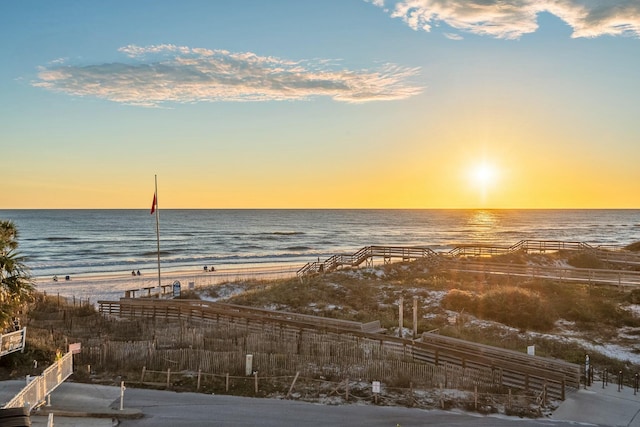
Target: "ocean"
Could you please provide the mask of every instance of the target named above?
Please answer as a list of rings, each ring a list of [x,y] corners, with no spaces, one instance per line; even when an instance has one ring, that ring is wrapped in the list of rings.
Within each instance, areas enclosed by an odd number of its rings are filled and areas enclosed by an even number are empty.
[[[224,268],[279,265],[284,263],[301,265],[336,254],[352,254],[366,245],[426,246],[436,251],[447,251],[460,244],[487,243],[509,246],[525,239],[583,242],[596,246],[623,246],[640,240],[640,210],[310,210],[299,209],[291,210],[193,210],[174,209],[159,211],[161,265],[164,271],[191,270],[205,266]],[[12,220],[19,230],[19,252],[26,257],[26,263],[35,277],[98,274],[118,274],[138,270],[151,275],[157,268],[156,218],[147,210],[0,210],[0,219]]]

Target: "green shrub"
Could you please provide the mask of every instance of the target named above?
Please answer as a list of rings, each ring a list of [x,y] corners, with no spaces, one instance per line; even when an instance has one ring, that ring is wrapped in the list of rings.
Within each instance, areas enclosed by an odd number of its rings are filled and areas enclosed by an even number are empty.
[[[553,328],[556,317],[556,315],[545,300],[536,292],[526,289],[515,287],[504,287],[491,290],[482,295],[478,302],[476,315],[483,318],[496,321],[510,326],[526,330],[530,329],[546,331]]]
[[[628,299],[626,300],[632,304],[640,304],[640,289],[632,289],[628,295]]]
[[[635,242],[633,243],[628,245],[623,248],[630,251],[640,251],[640,242]]]
[[[451,289],[444,297],[442,301],[442,306],[446,309],[460,312],[465,311],[471,313],[475,313],[477,305],[476,296],[472,293],[468,291],[457,289]]]
[[[569,265],[578,268],[584,268],[599,269],[606,268],[604,264],[595,254],[588,252],[580,252],[576,254],[569,257],[567,261]]]

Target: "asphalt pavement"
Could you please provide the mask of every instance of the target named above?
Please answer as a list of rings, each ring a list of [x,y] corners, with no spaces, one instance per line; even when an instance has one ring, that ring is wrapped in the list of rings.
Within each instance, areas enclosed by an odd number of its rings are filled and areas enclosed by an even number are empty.
[[[32,426],[46,426],[52,414],[55,427],[112,427],[118,425],[126,427],[168,426],[172,427],[219,426],[351,426],[355,425],[401,427],[430,425],[443,426],[503,426],[516,425],[524,427],[537,426],[574,426],[579,423],[587,425],[640,427],[640,393],[634,394],[633,389],[626,387],[619,391],[616,385],[610,384],[604,388],[597,384],[570,394],[550,418],[538,419],[524,419],[502,416],[484,416],[455,411],[425,410],[400,407],[387,407],[358,404],[332,406],[286,400],[249,398],[231,396],[125,388],[121,404],[121,387],[64,382],[52,393],[49,405],[44,405],[31,414]],[[24,381],[0,381],[0,403],[8,401],[25,385]]]

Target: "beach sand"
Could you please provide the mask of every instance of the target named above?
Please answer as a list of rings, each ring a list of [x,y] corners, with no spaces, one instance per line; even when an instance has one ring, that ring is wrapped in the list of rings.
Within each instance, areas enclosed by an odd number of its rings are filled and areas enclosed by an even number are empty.
[[[74,299],[85,302],[96,303],[100,300],[108,300],[113,301],[125,296],[125,291],[136,291],[129,294],[138,297],[149,294],[172,293],[174,283],[179,281],[181,290],[204,287],[229,282],[253,279],[265,280],[282,279],[295,277],[297,270],[303,266],[299,264],[284,264],[278,265],[230,267],[217,268],[215,271],[193,270],[161,271],[161,287],[158,286],[158,278],[157,274],[147,272],[140,276],[132,276],[131,273],[83,275],[71,276],[69,281],[63,277],[58,277],[58,281],[54,281],[52,277],[35,277],[36,290],[52,296],[59,296]]]

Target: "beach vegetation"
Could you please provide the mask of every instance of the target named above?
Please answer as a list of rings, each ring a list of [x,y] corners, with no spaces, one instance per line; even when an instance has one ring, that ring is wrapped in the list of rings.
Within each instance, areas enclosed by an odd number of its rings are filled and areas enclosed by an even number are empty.
[[[404,337],[415,326],[419,334],[434,333],[479,343],[523,352],[531,345],[535,345],[536,355],[557,358],[576,363],[583,363],[585,354],[589,354],[594,366],[629,372],[637,370],[637,366],[607,352],[606,346],[612,344],[633,352],[640,334],[640,316],[635,305],[640,303],[640,291],[611,286],[557,280],[541,277],[500,275],[449,270],[446,265],[436,265],[423,260],[341,270],[300,278],[269,280],[245,279],[214,284],[183,292],[184,298],[210,300],[274,310],[364,322],[378,321],[388,334],[398,335],[399,331],[399,309],[402,302]],[[78,329],[80,325],[87,325],[92,335],[99,327],[107,328],[98,314],[91,320],[90,308],[61,308],[60,298],[48,297],[38,301],[38,310],[30,311],[29,316],[34,322],[42,322],[42,355],[33,354],[33,360],[43,358],[54,350],[51,346],[52,334],[51,324]],[[135,340],[145,333],[153,333],[158,345],[168,345],[152,327],[136,323],[129,330],[104,329],[111,340]],[[568,252],[548,254],[518,254],[511,262],[558,265],[567,265],[567,259],[577,253]],[[35,347],[35,324],[29,327],[33,334],[28,339],[28,345]],[[412,311],[417,305],[417,326],[413,322]],[[14,355],[7,363],[20,357]],[[184,345],[179,339],[178,346]]]
[[[12,320],[17,314],[23,304],[31,299],[33,295],[34,287],[32,278],[24,258],[18,251],[18,230],[16,226],[12,221],[4,220],[0,220],[0,326],[3,330],[12,324]]]
[[[443,299],[442,304],[446,308],[460,312],[464,311],[480,318],[494,321],[524,330],[534,330],[547,331],[553,328],[556,316],[551,306],[539,293],[529,289],[511,286],[493,288],[477,295],[465,290],[451,289]]]
[[[505,263],[521,265],[526,264],[530,259],[530,257],[525,250],[522,249],[517,251],[493,256],[487,258],[487,261],[492,262],[501,263]]]
[[[629,292],[628,298],[628,302],[632,304],[640,304],[640,289],[634,289]]]
[[[581,251],[572,255],[568,257],[567,262],[570,265],[577,268],[581,268],[600,269],[607,268],[606,264],[594,254],[590,252],[585,251]]]
[[[418,317],[417,328],[419,332],[434,331],[444,335],[490,345],[522,351],[533,342],[537,347],[536,354],[581,363],[587,351],[600,361],[610,366],[617,366],[617,360],[585,348],[579,341],[565,340],[565,334],[580,336],[588,343],[609,342],[623,328],[631,333],[640,327],[640,317],[627,307],[640,301],[640,292],[623,291],[617,287],[593,285],[540,278],[458,272],[427,264],[423,261],[398,263],[363,269],[347,269],[300,279],[281,280],[258,285],[250,292],[239,293],[219,301],[363,322],[378,320],[392,334],[398,327],[400,296],[404,302],[404,328],[413,328],[412,315],[414,297],[418,298]],[[531,262],[553,265],[566,262],[571,253],[555,254],[520,254],[515,262]],[[252,289],[248,282],[243,282],[244,289]]]
[[[639,242],[635,242],[628,245],[623,248],[629,251],[640,251],[640,240]]]

